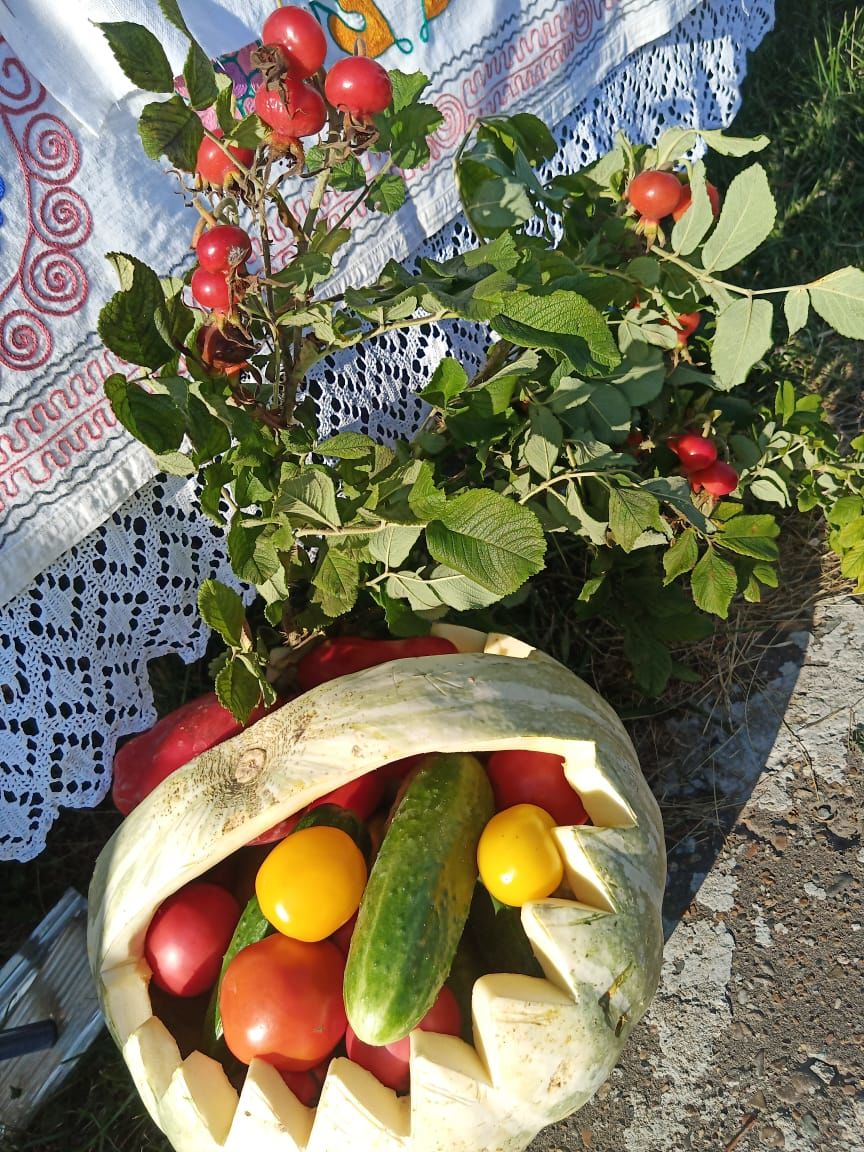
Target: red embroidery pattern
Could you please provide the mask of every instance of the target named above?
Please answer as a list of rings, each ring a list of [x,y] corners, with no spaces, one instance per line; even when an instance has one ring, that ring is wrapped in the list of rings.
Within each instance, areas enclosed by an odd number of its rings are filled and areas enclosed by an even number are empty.
[[[20,170],[20,187],[23,191],[23,212],[15,222],[7,209],[5,223],[7,250],[20,252],[18,265],[5,284],[0,284],[0,366],[19,372],[30,372],[46,364],[53,352],[53,336],[45,317],[72,315],[84,306],[90,289],[86,271],[71,250],[85,243],[92,233],[92,218],[88,205],[70,185],[80,169],[80,153],[76,139],[64,121],[41,108],[47,98],[44,88],[33,80],[0,37],[0,136],[4,131]],[[19,176],[7,180],[7,196],[19,183]],[[14,237],[14,222],[18,225],[19,235]],[[3,155],[10,155],[4,144]]]

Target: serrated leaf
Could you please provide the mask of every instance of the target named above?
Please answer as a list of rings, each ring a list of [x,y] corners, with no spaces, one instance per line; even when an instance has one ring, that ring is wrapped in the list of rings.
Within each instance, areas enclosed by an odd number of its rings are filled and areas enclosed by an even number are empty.
[[[542,569],[546,545],[542,527],[532,511],[491,490],[479,489],[462,493],[449,500],[440,518],[430,522],[426,529],[426,542],[430,555],[437,561],[501,596],[514,592],[530,577]]]
[[[334,618],[349,612],[356,602],[359,588],[359,565],[356,559],[340,549],[327,546],[321,549],[320,559],[313,578],[313,583],[315,590],[315,600],[327,615]]]
[[[219,94],[216,82],[215,70],[210,59],[197,42],[192,40],[185,60],[183,74],[187,89],[189,101],[193,108],[200,111],[210,107],[215,103]]]
[[[776,216],[776,205],[770,189],[765,171],[760,165],[754,164],[737,175],[729,186],[717,225],[702,250],[702,262],[706,270],[712,272],[732,267],[756,249],[771,234]]]
[[[609,522],[598,520],[587,511],[581,498],[577,486],[572,482],[568,482],[563,498],[556,490],[548,491],[546,499],[546,506],[552,518],[574,534],[586,537],[593,544],[602,546],[607,543],[606,536]]]
[[[714,218],[706,184],[704,164],[700,161],[693,165],[690,178],[691,204],[673,227],[671,242],[674,251],[683,255],[691,254],[702,241],[711,227]]]
[[[778,385],[774,407],[775,415],[779,416],[783,423],[787,423],[794,415],[796,408],[796,397],[794,387],[790,381],[783,381]]]
[[[116,272],[121,290],[127,291],[132,288],[135,268],[143,262],[125,253],[115,252],[108,252],[105,259],[110,263]]]
[[[753,576],[761,583],[768,587],[775,588],[779,587],[779,580],[776,568],[766,563],[758,563],[753,566]]]
[[[574,337],[586,344],[591,360],[609,369],[615,368],[620,362],[620,356],[603,314],[578,293],[558,289],[542,297],[522,292],[505,293],[500,316],[493,321],[493,326],[514,343],[528,347],[547,346],[566,350],[573,347],[568,337]],[[584,356],[577,347],[575,354],[578,360]],[[520,331],[518,326],[524,326],[526,330],[519,339]],[[518,325],[505,324],[509,320]]]
[[[177,0],[157,0],[160,9],[167,20],[187,37],[191,39],[191,34],[179,7]]]
[[[224,73],[216,73],[216,82],[218,93],[215,105],[216,116],[219,127],[225,137],[230,136],[236,123],[236,104],[233,91],[233,83],[230,77]]]
[[[779,551],[776,542],[780,530],[773,516],[766,514],[760,515],[739,515],[725,522],[722,529],[716,536],[717,543],[738,554],[748,556],[761,561],[772,562],[778,558]]]
[[[198,470],[196,466],[186,454],[178,451],[170,451],[165,453],[154,453],[153,457],[159,471],[171,475],[188,477],[194,475]]]
[[[630,552],[645,529],[653,528],[663,532],[663,524],[660,514],[658,501],[652,494],[637,488],[621,488],[613,487],[609,494],[609,526],[617,544],[626,552]]]
[[[367,203],[375,210],[389,214],[395,212],[405,203],[407,188],[404,178],[398,174],[390,173],[374,182],[367,197]]]
[[[158,455],[178,450],[185,434],[185,420],[168,395],[148,393],[139,384],[128,380],[121,373],[114,373],[105,380],[104,389],[116,417],[125,428],[152,452]]]
[[[693,569],[698,559],[698,541],[696,533],[692,527],[688,527],[677,539],[665,553],[663,557],[664,576],[664,585],[669,584],[679,576]]]
[[[274,514],[285,515],[294,526],[303,526],[309,523],[332,528],[339,526],[340,520],[336,502],[335,487],[330,477],[316,470],[305,470],[295,477],[287,479],[282,485],[274,505]]]
[[[763,150],[770,142],[769,138],[763,134],[752,138],[747,138],[728,136],[720,130],[700,130],[700,134],[709,148],[721,155],[740,157]]]
[[[864,502],[860,496],[848,496],[840,497],[827,512],[825,517],[830,525],[840,527],[859,521],[864,513]]]
[[[426,521],[440,517],[446,505],[446,496],[443,490],[436,486],[432,467],[430,463],[424,460],[420,462],[420,469],[408,495],[409,508],[419,520]]]
[[[200,119],[178,94],[166,101],[147,104],[141,112],[138,123],[138,130],[146,155],[152,159],[158,159],[164,155],[173,165],[186,171],[194,171],[198,149],[204,136],[204,130]]]
[[[711,351],[712,367],[717,379],[717,386],[722,390],[729,390],[745,381],[750,370],[772,346],[773,306],[768,300],[750,297],[742,297],[718,314],[716,321],[716,331]]]
[[[245,621],[245,607],[239,594],[233,589],[214,579],[207,579],[200,586],[197,599],[199,613],[206,624],[220,635],[229,646],[237,648],[241,645],[242,632]]]
[[[463,366],[456,360],[450,357],[445,357],[438,364],[428,385],[418,393],[420,397],[433,406],[444,410],[451,401],[464,390],[468,382],[468,376]]]
[[[529,407],[529,431],[523,447],[523,455],[527,464],[544,479],[549,479],[556,464],[563,440],[563,428],[558,420],[548,407],[531,403]]]
[[[256,149],[267,137],[270,130],[255,113],[248,113],[240,120],[235,122],[230,138],[226,138],[226,142],[244,148]]]
[[[363,187],[367,181],[366,172],[358,159],[352,155],[345,160],[332,166],[330,173],[330,186],[337,191],[356,191]],[[307,153],[307,162],[312,169],[318,168],[317,157],[313,158],[313,151],[323,152],[318,148]]]
[[[706,612],[727,619],[730,603],[737,589],[737,575],[734,566],[710,546],[696,566],[691,577],[691,588],[696,605]]]
[[[215,689],[220,702],[241,724],[245,724],[263,694],[261,682],[253,672],[244,658],[235,657],[225,664],[215,678]]]
[[[854,267],[844,267],[810,284],[810,297],[814,310],[841,335],[858,340],[864,339],[864,271]]]
[[[775,473],[765,469],[761,474],[748,485],[749,492],[757,499],[765,502],[778,504],[782,507],[790,507],[790,501],[788,487],[783,479]]]
[[[322,455],[342,459],[356,460],[365,458],[374,452],[376,445],[375,441],[363,434],[351,431],[345,431],[336,434],[319,443],[316,447],[316,452]]]
[[[368,550],[372,558],[383,564],[388,568],[397,568],[406,561],[412,548],[422,534],[422,526],[390,524],[382,530],[371,535],[368,542]]]
[[[96,24],[105,36],[114,58],[128,79],[137,87],[145,91],[168,93],[174,90],[173,71],[164,49],[156,36],[143,26],[132,22],[121,21]]]
[[[228,550],[232,568],[240,579],[255,584],[261,584],[268,580],[280,568],[280,560],[271,538],[262,526],[244,524],[238,512],[232,519],[227,536]]]
[[[665,380],[665,363],[662,352],[656,348],[635,343],[630,348],[621,368],[612,378],[616,387],[620,390],[631,407],[641,407],[649,404],[661,394]]]
[[[103,344],[123,360],[152,369],[161,367],[173,357],[175,350],[164,341],[155,319],[157,311],[164,306],[164,293],[156,273],[140,261],[134,260],[130,287],[114,294],[99,313],[98,330]],[[133,258],[123,257],[121,280],[128,280],[128,262]],[[114,265],[120,270],[119,260]]]
[[[712,526],[705,516],[693,503],[689,481],[683,476],[657,477],[643,482],[642,488],[650,492],[683,516],[704,535],[712,532]]]
[[[648,696],[660,696],[665,689],[672,671],[673,662],[668,649],[657,639],[638,629],[633,628],[626,631],[624,638],[624,651],[631,663],[637,685]]]
[[[387,584],[387,592],[394,597],[406,599],[414,610],[428,612],[444,608],[452,608],[458,611],[467,611],[490,606],[502,597],[497,593],[492,592],[461,574],[454,572],[445,566],[437,566],[429,576],[406,572],[397,573],[390,577]]]
[[[681,160],[686,154],[692,150],[697,141],[697,132],[693,129],[676,126],[663,132],[652,149],[654,156],[650,164],[651,168],[661,168]]]
[[[807,289],[802,287],[796,287],[787,292],[784,301],[784,312],[790,337],[806,325],[809,313],[810,299]]]
[[[425,74],[419,71],[411,73],[406,73],[398,69],[388,70],[392,91],[391,106],[394,112],[401,112],[415,102],[429,84],[429,79]]]

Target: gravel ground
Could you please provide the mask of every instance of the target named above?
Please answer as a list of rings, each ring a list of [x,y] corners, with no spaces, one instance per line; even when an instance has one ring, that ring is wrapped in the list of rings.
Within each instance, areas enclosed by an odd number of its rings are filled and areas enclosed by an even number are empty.
[[[778,668],[766,689],[732,708],[731,724],[705,726],[687,720],[698,757],[680,765],[668,788],[689,803],[700,795],[712,797],[723,827],[716,838],[689,836],[671,852],[666,905],[667,941],[661,987],[649,1012],[631,1037],[623,1060],[589,1106],[538,1136],[530,1152],[755,1152],[762,1149],[864,1151],[864,909],[862,903],[864,808],[864,603],[847,596],[824,601],[815,611],[811,631],[790,636],[789,661]]]

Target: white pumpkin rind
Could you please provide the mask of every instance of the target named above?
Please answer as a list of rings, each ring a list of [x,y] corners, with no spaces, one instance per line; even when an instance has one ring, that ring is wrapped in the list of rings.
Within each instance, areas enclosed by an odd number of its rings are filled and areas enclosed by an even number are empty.
[[[260,1146],[274,1152],[345,1152],[349,1133],[358,1152],[477,1152],[524,1149],[540,1129],[580,1108],[608,1076],[631,1029],[645,1011],[658,983],[662,951],[660,907],[666,874],[660,814],[624,728],[612,709],[590,688],[555,661],[513,639],[442,626],[461,654],[392,662],[321,686],[265,717],[252,728],[195,759],[159,786],[124,822],[99,857],[91,886],[88,940],[91,963],[108,1023],[150,1112],[179,1152],[189,1149],[250,1147],[260,1129]],[[347,1059],[334,1060],[312,1119],[272,1071],[256,1064],[241,1097],[200,1052],[169,1069],[177,1057],[148,1012],[143,940],[152,915],[166,897],[307,803],[385,763],[421,752],[491,751],[517,747],[563,755],[567,777],[580,794],[594,826],[555,830],[570,886],[579,901],[550,899],[525,905],[521,919],[547,978],[491,975],[474,984],[473,1007],[476,1050],[452,1038],[412,1033],[412,1097],[400,1099]],[[196,1088],[209,1098],[195,1101]]]

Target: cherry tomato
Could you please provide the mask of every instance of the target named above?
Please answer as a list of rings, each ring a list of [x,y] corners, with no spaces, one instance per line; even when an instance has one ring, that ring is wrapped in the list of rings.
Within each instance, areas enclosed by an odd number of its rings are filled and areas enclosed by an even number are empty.
[[[195,170],[205,184],[221,188],[241,176],[241,171],[217,143],[205,136],[199,146],[196,161]],[[228,152],[241,164],[248,169],[254,161],[254,150],[228,145]],[[214,130],[213,135],[221,138],[223,134],[220,130]]]
[[[240,905],[225,889],[206,882],[192,882],[166,899],[159,907],[148,929],[145,941],[145,958],[153,973],[153,980],[163,990],[179,997],[194,997],[210,989],[218,978],[224,953],[227,949],[241,913]]]
[[[324,89],[327,101],[339,110],[359,118],[365,118],[383,111],[389,106],[392,98],[392,85],[386,70],[376,61],[367,57],[347,57],[336,62],[327,73]]]
[[[673,218],[676,222],[681,218],[690,206],[692,201],[692,191],[689,185],[682,186],[681,197],[676,208],[672,212]],[[720,214],[721,197],[717,188],[709,182],[705,183],[713,216],[716,218]]]
[[[564,826],[587,823],[588,817],[580,797],[568,782],[564,773],[563,758],[552,754],[521,750],[496,751],[488,758],[487,773],[494,793],[496,810],[500,811],[524,803],[537,805],[551,815],[556,824]]]
[[[679,334],[678,343],[685,346],[689,338],[698,328],[701,321],[701,312],[697,311],[687,314],[679,314],[677,317],[677,330]]]
[[[218,272],[209,272],[202,268],[196,268],[192,275],[190,284],[193,297],[197,303],[210,310],[222,313],[230,312],[232,306],[231,293],[226,275]]]
[[[252,248],[249,236],[242,228],[232,225],[218,225],[202,233],[196,245],[196,254],[200,266],[208,272],[225,274],[233,268],[243,264],[252,255]]]
[[[326,804],[332,804],[350,810],[362,820],[368,819],[379,805],[384,795],[386,780],[375,772],[370,772],[338,788],[310,803],[305,810],[309,811]]]
[[[529,901],[546,898],[559,886],[563,877],[563,864],[552,834],[556,822],[551,815],[536,805],[522,803],[506,809],[493,816],[482,832],[477,851],[478,869],[483,883],[492,896],[507,905],[520,906]]]
[[[356,925],[357,917],[356,913],[331,935],[330,939],[339,949],[342,954],[347,957],[353,932]]]
[[[326,1060],[314,1067],[305,1071],[281,1071],[280,1074],[284,1082],[302,1104],[308,1107],[313,1107],[317,1104],[329,1067],[329,1060]]]
[[[407,1092],[410,1085],[410,1035],[385,1046],[372,1046],[359,1039],[349,1024],[346,1030],[346,1048],[349,1059],[372,1073],[384,1085],[398,1092]],[[432,1007],[417,1026],[421,1030],[448,1035],[459,1036],[461,1031],[461,1015],[455,995],[448,986],[443,985]]]
[[[457,653],[454,643],[440,637],[429,635],[404,639],[384,640],[372,640],[360,637],[345,636],[326,640],[308,652],[297,664],[297,680],[302,693],[328,681],[397,659]]]
[[[312,13],[299,7],[287,5],[278,8],[267,17],[262,28],[262,44],[275,45],[281,49],[292,77],[301,81],[311,76],[322,67],[327,53],[327,44],[324,32]]]
[[[717,460],[701,470],[689,471],[688,476],[693,491],[698,492],[703,489],[710,494],[719,497],[727,495],[734,491],[738,484],[738,474],[733,467],[722,461]]]
[[[321,941],[332,934],[357,911],[367,878],[366,864],[362,853],[348,834],[340,829],[320,825],[294,832],[273,849],[262,864],[256,879],[256,894],[265,917],[284,935],[307,942]]]
[[[326,106],[321,96],[313,87],[287,76],[279,88],[269,89],[265,86],[258,87],[255,97],[255,110],[259,117],[281,137],[296,139],[319,133],[326,122],[327,116]]]
[[[715,462],[717,458],[717,447],[711,439],[692,433],[685,433],[675,439],[674,449],[686,471],[690,472],[706,468]]]
[[[220,1005],[226,1045],[237,1059],[247,1064],[255,1057],[262,1058],[282,1071],[302,1071],[313,1068],[330,1054],[344,1035],[346,1024],[342,993],[345,960],[336,946],[329,941],[306,943],[276,933],[239,951],[227,967],[220,989]]]
[[[640,216],[655,222],[672,213],[678,204],[682,193],[682,187],[676,177],[671,172],[647,170],[636,175],[631,181],[625,195]]]

